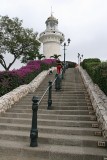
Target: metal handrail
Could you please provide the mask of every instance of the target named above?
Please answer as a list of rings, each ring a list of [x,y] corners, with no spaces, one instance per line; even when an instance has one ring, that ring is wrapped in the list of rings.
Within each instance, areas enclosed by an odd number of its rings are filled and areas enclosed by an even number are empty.
[[[48,86],[41,98],[38,103],[38,106],[40,104],[45,95],[49,89],[50,86]],[[53,82],[51,86],[53,86],[53,85],[55,82],[57,78],[58,77],[56,77]]]
[[[56,77],[53,82],[53,84],[50,80],[49,83],[49,85],[42,96],[40,100],[37,98],[39,97],[33,96],[32,101],[33,101],[32,108],[33,113],[32,114],[32,125],[30,133],[30,137],[31,141],[30,143],[30,147],[37,147],[38,145],[38,135],[37,120],[37,116],[38,106],[42,100],[47,91],[49,90],[48,101],[48,105],[47,109],[51,109],[52,101],[51,97],[52,89],[52,85],[58,81],[59,80],[59,76],[56,76]],[[58,89],[60,89],[60,86],[58,87],[55,86],[56,91]]]

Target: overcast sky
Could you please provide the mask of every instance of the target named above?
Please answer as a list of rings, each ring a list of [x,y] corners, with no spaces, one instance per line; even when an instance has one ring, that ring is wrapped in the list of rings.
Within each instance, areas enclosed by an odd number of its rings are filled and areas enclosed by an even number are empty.
[[[47,18],[51,15],[51,7],[52,5],[53,15],[56,19],[57,18],[59,23],[58,26],[59,31],[63,32],[65,36],[65,42],[69,37],[71,40],[70,46],[66,48],[66,60],[68,60],[78,62],[77,56],[79,52],[82,55],[84,55],[84,58],[99,58],[106,61],[107,59],[107,5],[107,0],[0,0],[0,14],[1,16],[8,15],[10,18],[17,17],[21,20],[23,20],[23,26],[26,28],[33,28],[34,31],[39,33],[38,35],[46,29],[45,20],[46,22]],[[18,60],[12,68],[20,68],[22,65]],[[11,62],[11,56],[7,54],[6,59],[7,63]],[[61,59],[63,59],[63,46],[61,49],[62,55]],[[0,69],[2,69],[1,65]]]

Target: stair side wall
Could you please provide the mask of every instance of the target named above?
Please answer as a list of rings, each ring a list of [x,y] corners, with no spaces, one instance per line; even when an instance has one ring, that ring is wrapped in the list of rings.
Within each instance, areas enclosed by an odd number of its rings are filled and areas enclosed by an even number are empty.
[[[88,93],[89,93],[92,104],[97,117],[97,120],[99,124],[99,127],[102,129],[103,135],[106,139],[107,137],[107,97],[101,90],[96,83],[95,85],[92,80],[88,74],[83,68],[79,66],[78,68],[84,82],[85,86],[87,89]]]
[[[19,101],[19,100],[25,96],[29,93],[34,92],[39,86],[45,78],[46,76],[49,72],[49,70],[44,70],[46,71],[42,71],[39,75],[35,77],[35,79],[30,82],[30,83],[26,85],[22,85],[18,87],[10,92],[6,94],[1,97],[0,98],[0,113],[5,113],[6,110],[12,107],[12,105]],[[53,67],[52,70],[55,70],[55,67]]]

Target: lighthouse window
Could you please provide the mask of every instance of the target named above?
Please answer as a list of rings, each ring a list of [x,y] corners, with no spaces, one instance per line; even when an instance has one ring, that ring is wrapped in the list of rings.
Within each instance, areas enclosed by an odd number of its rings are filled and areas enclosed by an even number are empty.
[[[55,33],[55,31],[52,32]]]
[[[53,26],[54,28],[54,23],[52,22],[50,22],[51,29]]]

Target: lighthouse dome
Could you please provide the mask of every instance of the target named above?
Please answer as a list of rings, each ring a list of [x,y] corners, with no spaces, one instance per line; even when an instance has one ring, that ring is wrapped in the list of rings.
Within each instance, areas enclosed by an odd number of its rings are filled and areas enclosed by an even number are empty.
[[[51,21],[52,21],[58,24],[58,19],[56,19],[51,13],[51,16],[47,18],[46,23],[45,21],[46,24]]]

